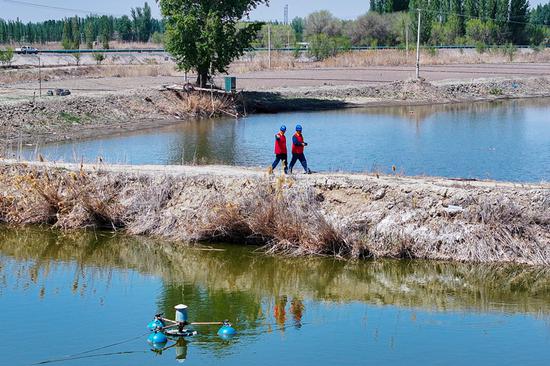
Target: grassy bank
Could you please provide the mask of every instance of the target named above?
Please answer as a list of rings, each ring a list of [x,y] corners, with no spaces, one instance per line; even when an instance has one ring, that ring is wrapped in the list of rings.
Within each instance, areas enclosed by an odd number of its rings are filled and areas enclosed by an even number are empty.
[[[259,171],[226,167],[102,167],[40,164],[30,165],[7,162],[0,169],[0,221],[15,225],[46,224],[63,229],[102,227],[124,230],[131,234],[156,236],[179,241],[229,241],[263,244],[267,252],[296,256],[309,255],[324,255],[345,258],[416,258],[476,262],[511,262],[538,265],[550,265],[550,190],[548,186],[519,186],[486,182],[467,183],[433,178],[406,178],[390,176],[347,175],[322,174],[300,178],[268,177]]]

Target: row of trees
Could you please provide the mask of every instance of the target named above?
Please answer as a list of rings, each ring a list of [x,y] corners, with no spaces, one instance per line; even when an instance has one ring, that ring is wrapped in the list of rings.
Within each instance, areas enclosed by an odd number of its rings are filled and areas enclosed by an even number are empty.
[[[144,6],[131,9],[130,16],[115,17],[111,16],[90,16],[83,18],[77,16],[61,20],[52,20],[36,23],[23,23],[19,20],[13,21],[7,21],[0,19],[0,43],[33,43],[62,42],[63,47],[67,49],[77,49],[84,45],[88,48],[92,48],[95,42],[101,42],[106,49],[110,40],[126,41],[146,42],[152,39],[159,41],[158,34],[164,33],[164,23],[152,17],[150,6],[145,2]]]
[[[528,0],[370,0],[371,11],[353,20],[340,20],[327,11],[319,11],[311,14],[305,18],[296,18],[290,23],[294,34],[290,38],[298,41],[315,39],[322,35],[332,38],[340,38],[354,46],[363,46],[380,45],[393,46],[405,43],[407,32],[411,39],[415,39],[417,24],[417,9],[421,9],[422,17],[421,40],[423,44],[432,45],[475,44],[480,43],[489,44],[539,44],[550,36],[548,28],[550,21],[550,4],[538,7],[530,11]],[[276,33],[275,40],[281,37]],[[280,33],[281,29],[275,31]]]

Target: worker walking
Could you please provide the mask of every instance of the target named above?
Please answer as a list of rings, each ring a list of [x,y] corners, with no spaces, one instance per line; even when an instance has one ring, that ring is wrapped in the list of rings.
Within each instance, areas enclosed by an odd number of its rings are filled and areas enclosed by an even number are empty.
[[[293,168],[297,161],[299,160],[303,167],[306,174],[311,174],[311,172],[307,165],[307,161],[304,154],[304,148],[308,145],[304,140],[302,133],[302,126],[298,124],[296,127],[296,132],[293,137],[292,148],[292,159],[290,165],[290,172],[292,173]]]
[[[276,158],[269,170],[269,173],[272,174],[274,169],[276,168],[278,164],[282,161],[285,174],[288,174],[288,158],[286,138],[285,134],[287,129],[285,125],[282,125],[279,132],[275,136],[275,152]]]

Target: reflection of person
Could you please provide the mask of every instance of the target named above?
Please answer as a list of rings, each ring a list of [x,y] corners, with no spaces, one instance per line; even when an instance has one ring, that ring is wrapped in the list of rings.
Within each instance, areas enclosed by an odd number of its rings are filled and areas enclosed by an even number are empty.
[[[291,302],[290,311],[292,313],[295,324],[297,328],[301,327],[301,323],[305,306],[301,300],[297,298],[293,298]]]
[[[282,161],[285,175],[288,173],[288,157],[286,139],[285,132],[286,134],[286,126],[284,125],[280,127],[280,131],[275,135],[275,152],[276,158],[269,170],[270,175],[276,167],[280,161]]]
[[[308,144],[304,140],[302,133],[302,126],[297,124],[296,128],[296,132],[293,137],[292,150],[292,159],[290,165],[290,172],[292,173],[293,168],[297,161],[299,160],[303,167],[306,174],[312,174],[307,165],[307,161],[304,154],[304,149]]]
[[[287,297],[285,296],[281,296],[276,302],[274,308],[274,315],[276,322],[281,328],[283,331],[285,326],[286,318],[286,311]]]

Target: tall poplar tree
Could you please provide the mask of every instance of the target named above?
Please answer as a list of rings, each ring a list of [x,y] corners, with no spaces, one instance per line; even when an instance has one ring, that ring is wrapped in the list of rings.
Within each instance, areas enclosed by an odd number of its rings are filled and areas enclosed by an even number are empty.
[[[528,0],[511,0],[510,2],[509,23],[509,27],[512,39],[515,44],[521,44],[525,42],[527,38],[526,31],[526,25],[529,20],[528,13],[529,4]]]
[[[166,47],[176,60],[178,67],[186,71],[194,70],[198,73],[197,82],[200,86],[206,86],[210,75],[217,72],[226,72],[231,62],[244,54],[245,49],[249,48],[262,26],[261,22],[251,22],[243,23],[241,19],[247,19],[252,10],[261,4],[268,4],[270,0],[159,0],[160,8],[166,23]]]

